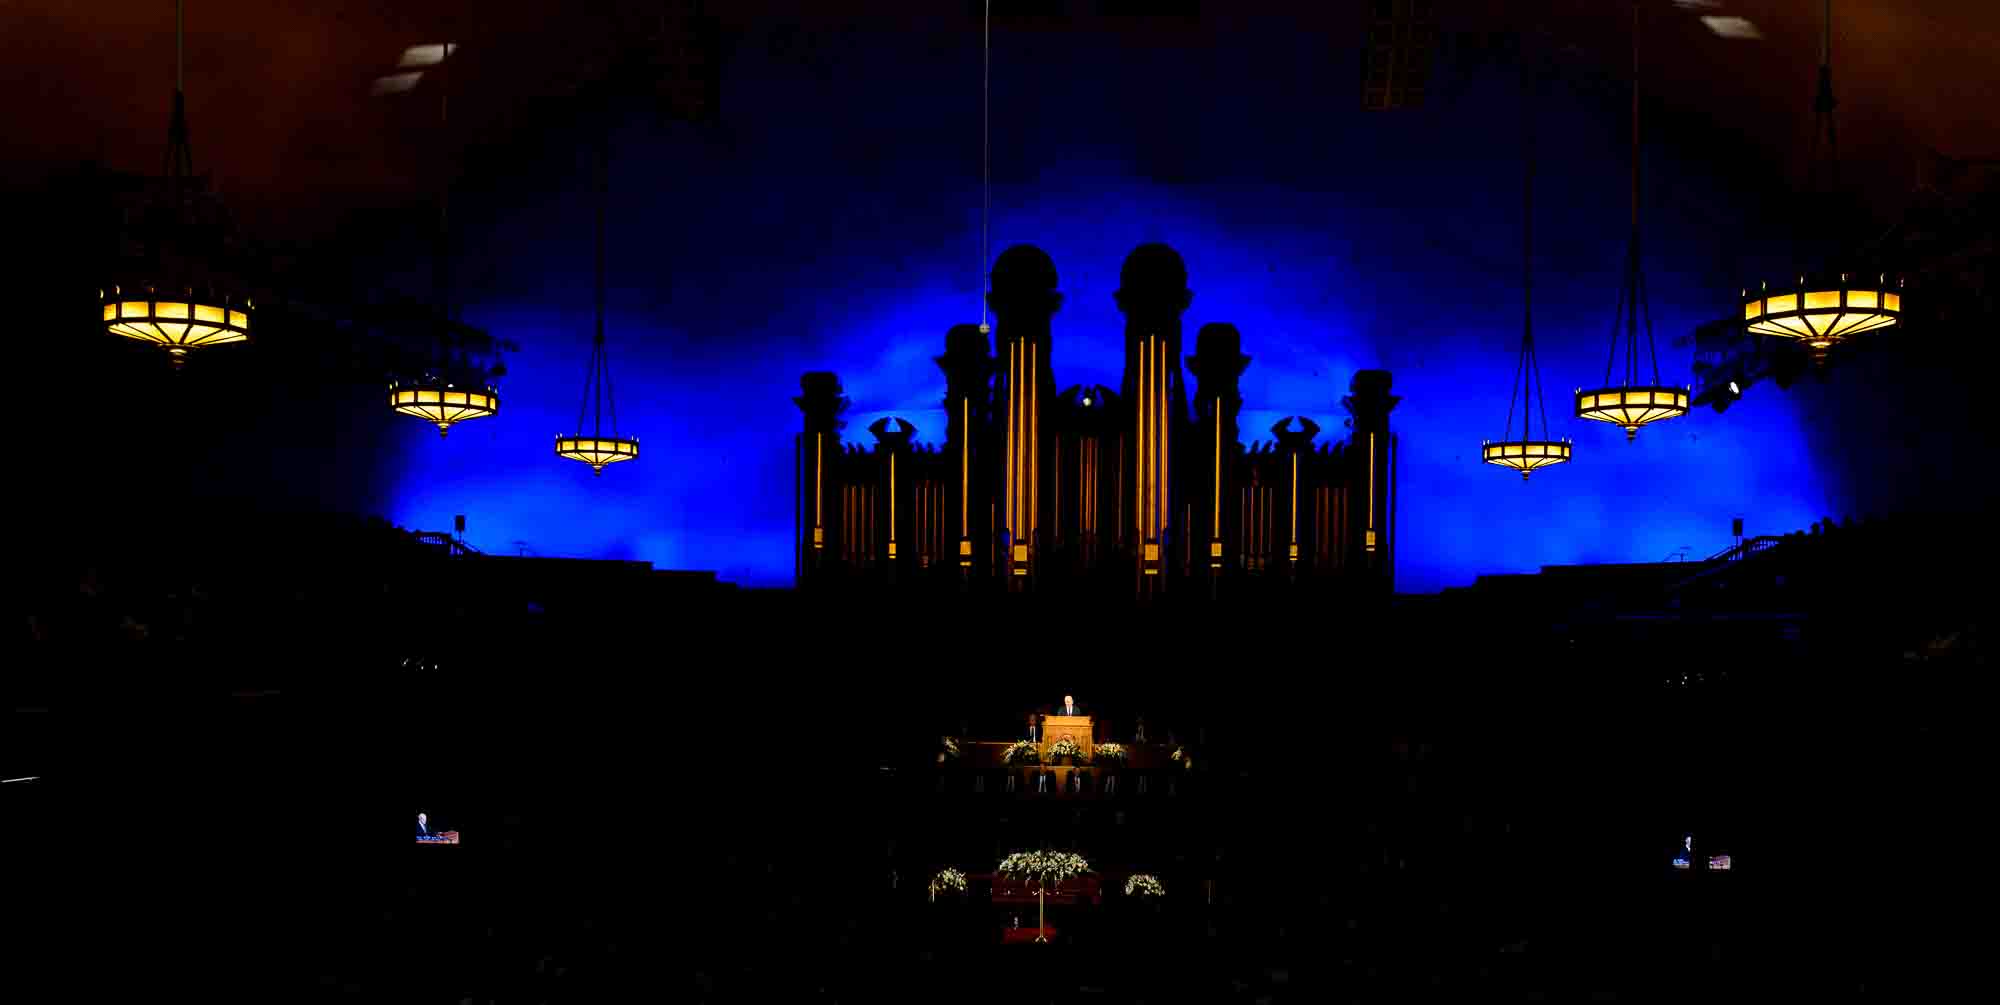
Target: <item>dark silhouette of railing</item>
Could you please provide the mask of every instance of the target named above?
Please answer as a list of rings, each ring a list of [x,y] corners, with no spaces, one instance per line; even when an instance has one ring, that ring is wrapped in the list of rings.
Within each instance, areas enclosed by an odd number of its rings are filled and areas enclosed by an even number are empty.
[[[453,557],[483,556],[478,549],[446,532],[438,532],[416,531],[411,533],[418,543],[431,548],[442,551]]]
[[[1782,536],[1772,535],[1745,538],[1741,542],[1708,557],[1704,562],[1731,561],[1738,561],[1767,550],[1783,540]]]
[[[1686,588],[1730,568],[1734,564],[1768,552],[1785,539],[1781,536],[1767,535],[1747,538],[1701,561],[1701,570],[1669,586],[1668,592],[1671,597]]]

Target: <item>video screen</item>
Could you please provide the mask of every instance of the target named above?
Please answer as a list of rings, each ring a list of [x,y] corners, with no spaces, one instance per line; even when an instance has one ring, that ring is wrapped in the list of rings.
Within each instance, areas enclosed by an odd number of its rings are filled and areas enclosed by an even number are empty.
[[[448,809],[432,808],[420,808],[415,811],[416,825],[416,841],[420,844],[443,844],[456,845],[460,843],[460,835]]]

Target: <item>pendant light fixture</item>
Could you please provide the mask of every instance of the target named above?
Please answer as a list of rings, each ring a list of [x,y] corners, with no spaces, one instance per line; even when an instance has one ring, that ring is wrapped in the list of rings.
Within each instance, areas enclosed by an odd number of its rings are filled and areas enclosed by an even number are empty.
[[[1569,440],[1549,437],[1532,332],[1532,235],[1534,163],[1534,140],[1532,124],[1532,81],[1524,69],[1523,135],[1524,139],[1523,294],[1523,334],[1516,377],[1511,388],[1509,412],[1501,441],[1482,441],[1481,462],[1519,470],[1524,483],[1534,470],[1571,461],[1573,445]],[[1523,419],[1520,439],[1511,438],[1514,402],[1521,402]],[[1541,414],[1541,437],[1534,438],[1531,423],[1534,411]]]
[[[1641,426],[1686,415],[1689,407],[1689,388],[1666,386],[1661,382],[1640,260],[1639,195],[1640,120],[1639,59],[1640,5],[1634,0],[1632,24],[1631,196],[1630,237],[1624,282],[1614,315],[1604,386],[1590,389],[1578,388],[1575,395],[1575,414],[1580,418],[1619,425],[1625,429],[1628,442],[1634,440]],[[1641,315],[1644,315],[1646,346],[1651,361],[1652,383],[1641,383],[1638,349]],[[1622,384],[1611,383],[1618,359],[1621,321],[1624,329],[1625,364]]]
[[[595,204],[595,318],[593,344],[576,434],[568,436],[558,434],[555,445],[557,456],[588,464],[599,477],[606,465],[620,461],[637,459],[639,447],[637,438],[619,436],[604,334],[605,296],[605,219],[608,185],[608,142],[601,134],[597,158]],[[611,423],[608,436],[602,423],[606,409],[610,410]],[[583,432],[585,414],[592,415],[590,433]]]
[[[454,423],[494,415],[500,406],[498,391],[485,378],[485,374],[466,365],[463,360],[454,369],[449,356],[450,338],[453,326],[449,294],[450,262],[448,219],[449,173],[445,151],[448,138],[449,69],[458,46],[448,43],[442,46],[438,75],[440,82],[440,185],[435,257],[438,357],[435,366],[408,382],[391,382],[388,401],[394,411],[436,424],[442,439]]]
[[[247,341],[252,306],[248,298],[233,300],[210,291],[197,292],[193,286],[163,289],[157,285],[129,288],[115,285],[101,295],[101,319],[108,333],[158,345],[167,351],[176,370],[184,365],[190,349]],[[184,0],[176,0],[176,72],[164,173],[166,196],[170,204],[167,239],[185,238],[193,172],[184,96]]]
[[[1818,275],[1800,274],[1795,284],[1773,292],[1767,284],[1755,292],[1742,290],[1744,323],[1749,332],[1802,343],[1816,364],[1824,364],[1831,349],[1861,334],[1894,327],[1902,320],[1902,281],[1878,272],[1873,277],[1831,270]],[[1824,138],[1827,204],[1811,207],[1803,228],[1828,235],[1844,217],[1831,202],[1840,189],[1830,60],[1831,42],[1831,0],[1824,0],[1818,90],[1814,104],[1814,131],[1808,158],[1807,185],[1809,197],[1820,174],[1820,149]]]

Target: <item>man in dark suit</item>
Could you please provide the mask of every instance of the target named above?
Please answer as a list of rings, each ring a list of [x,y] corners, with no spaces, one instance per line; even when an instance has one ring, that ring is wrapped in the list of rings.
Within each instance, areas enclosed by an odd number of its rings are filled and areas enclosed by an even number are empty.
[[[420,811],[417,816],[417,831],[416,835],[417,839],[422,840],[432,839],[437,835],[428,828],[427,815]]]
[[[1081,708],[1075,702],[1073,696],[1065,694],[1063,701],[1054,714],[1062,716],[1077,716],[1082,714]]]

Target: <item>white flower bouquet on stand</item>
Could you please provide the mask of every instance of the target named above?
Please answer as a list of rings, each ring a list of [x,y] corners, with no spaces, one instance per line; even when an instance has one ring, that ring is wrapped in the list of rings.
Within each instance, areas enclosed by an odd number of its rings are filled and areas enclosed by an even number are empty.
[[[1068,879],[1082,876],[1089,871],[1089,864],[1082,855],[1071,852],[1049,851],[1032,851],[1012,853],[1002,860],[997,871],[1003,875],[1035,883],[1038,906],[1038,926],[1037,943],[1047,943],[1045,911],[1047,893]]]
[[[947,867],[938,872],[931,880],[929,886],[930,898],[934,902],[938,893],[964,893],[967,888],[967,881],[964,873],[956,868]]]
[[[1134,874],[1127,879],[1124,888],[1124,893],[1128,896],[1153,897],[1162,897],[1165,893],[1163,884],[1154,876],[1150,874]]]
[[[1003,751],[1001,759],[1004,764],[1011,766],[1025,764],[1034,764],[1039,763],[1040,756],[1039,751],[1035,744],[1029,741],[1024,740],[1015,742]]]
[[[1068,879],[1079,877],[1089,872],[1089,864],[1083,856],[1072,852],[1050,851],[1030,851],[1011,854],[1001,861],[997,871],[1012,878],[1035,882],[1046,889],[1055,889]]]
[[[1093,752],[1093,759],[1119,764],[1125,763],[1129,758],[1129,751],[1123,744],[1115,742],[1108,742],[1096,745]]]

